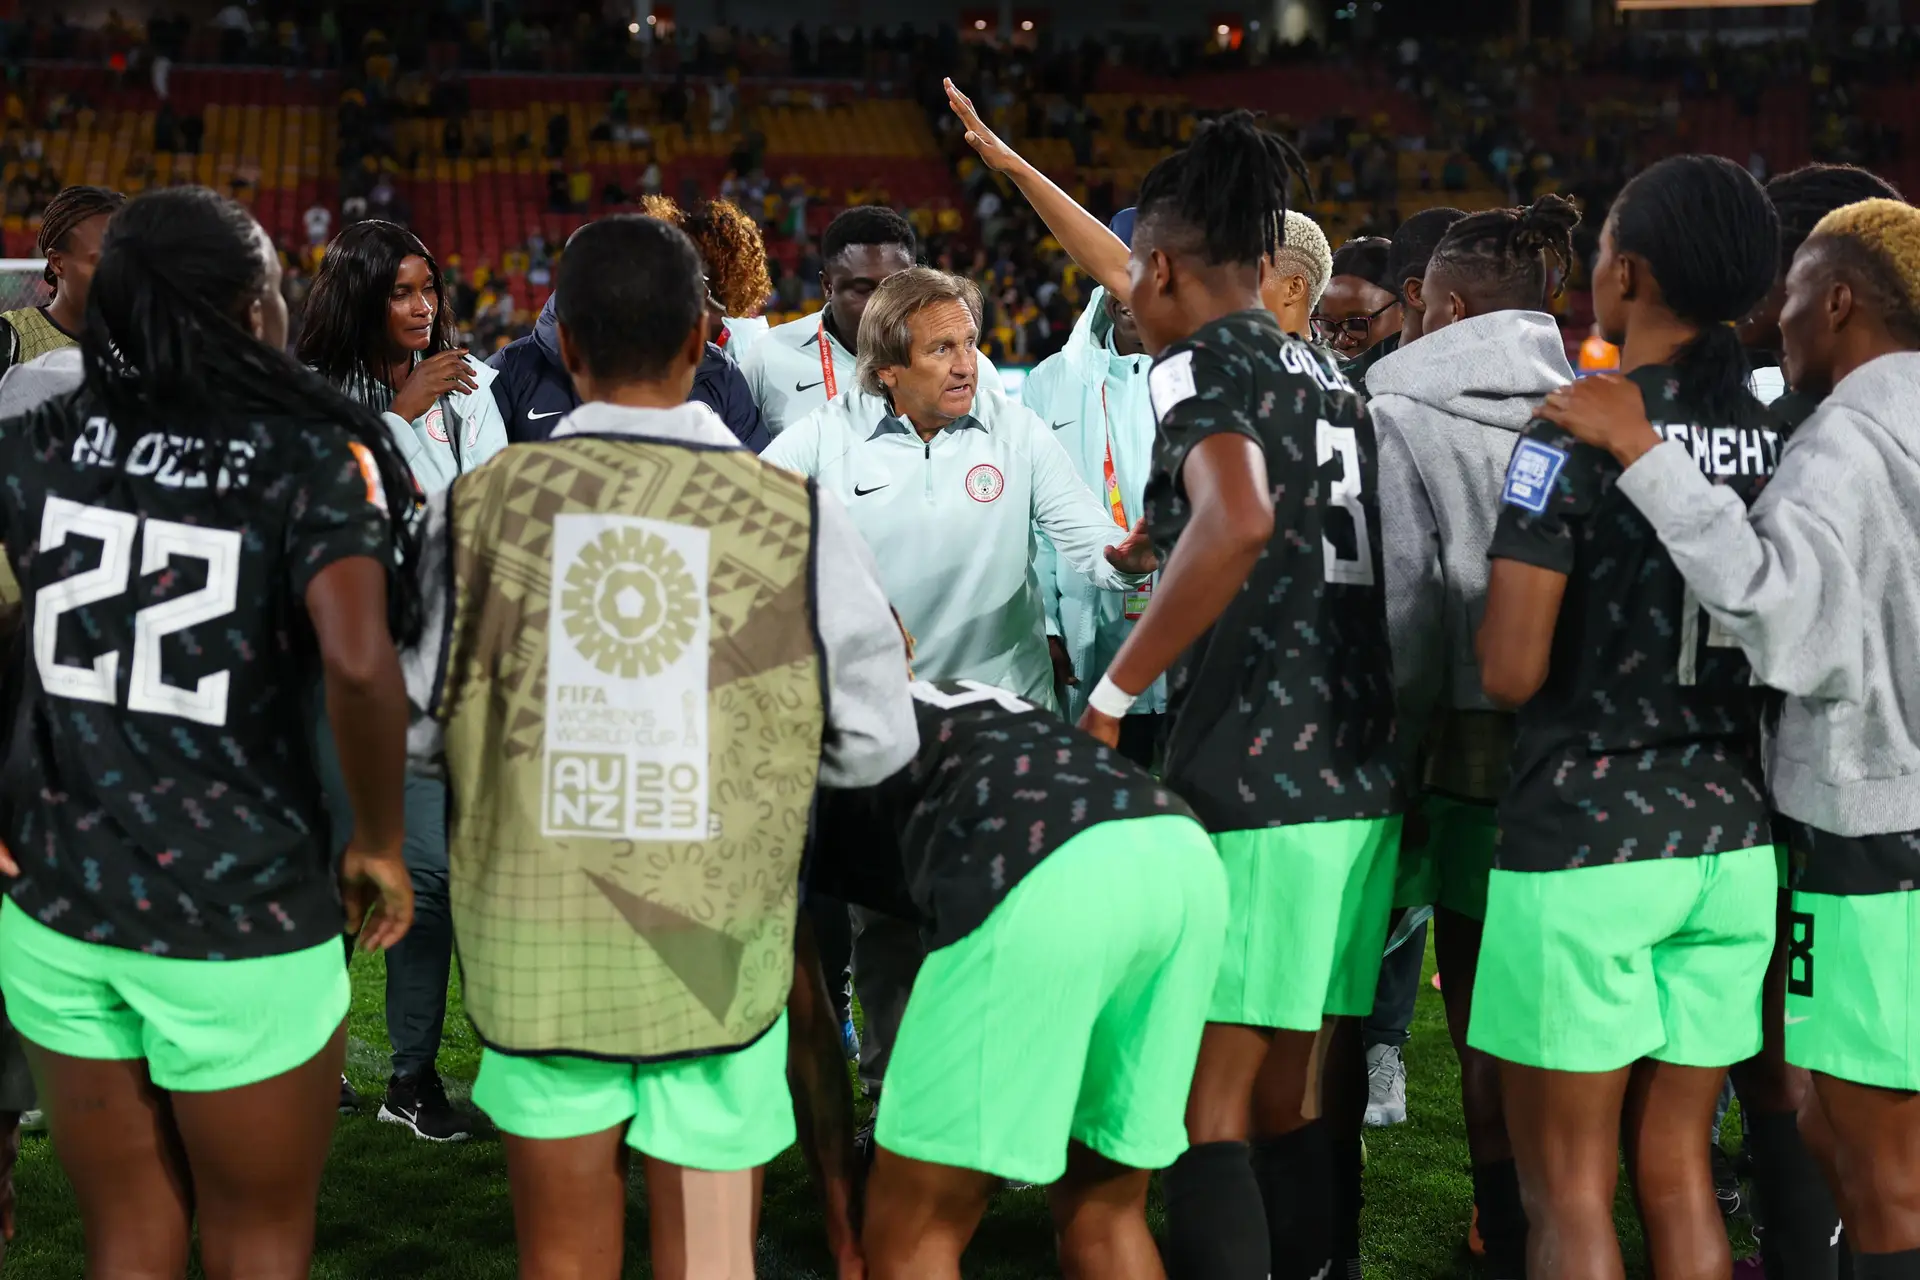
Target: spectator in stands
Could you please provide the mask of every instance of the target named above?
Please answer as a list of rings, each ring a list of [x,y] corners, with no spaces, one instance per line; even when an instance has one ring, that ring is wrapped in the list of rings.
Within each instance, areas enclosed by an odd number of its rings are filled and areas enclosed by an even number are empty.
[[[125,203],[123,195],[100,187],[80,185],[61,189],[46,206],[35,248],[45,260],[44,279],[54,292],[48,304],[0,313],[0,371],[24,363],[61,348],[76,346],[85,323],[88,291],[111,216]]]
[[[333,218],[332,210],[321,200],[317,200],[306,211],[303,218],[309,245],[325,244],[330,237]]]
[[[822,238],[819,280],[827,304],[817,316],[807,316],[772,328],[747,354],[742,367],[769,431],[776,435],[852,385],[861,319],[869,298],[882,281],[914,264],[918,243],[911,226],[895,210],[859,205],[837,215]]]
[[[436,493],[507,446],[508,437],[490,386],[497,375],[458,346],[453,314],[443,305],[440,266],[416,235],[390,222],[365,221],[346,228],[328,247],[311,291],[298,349],[300,359],[345,393],[382,413],[422,493]],[[430,1141],[458,1141],[471,1136],[472,1123],[450,1105],[434,1065],[443,1031],[453,944],[448,889],[445,787],[432,779],[410,776],[406,785],[406,861],[412,876],[416,904],[415,927],[389,954],[387,966],[387,1029],[394,1053],[381,1116]],[[338,781],[331,741],[321,735],[322,775]],[[330,802],[341,812],[338,785],[330,787]],[[342,1079],[343,1105],[351,1095]]]
[[[570,211],[570,191],[567,175],[564,169],[557,164],[549,169],[546,179],[547,207],[550,212],[565,213]]]
[[[1350,240],[1332,255],[1332,276],[1312,319],[1315,338],[1350,363],[1363,358],[1376,346],[1399,333],[1402,324],[1400,300],[1387,284],[1392,243],[1387,238],[1374,236]]]
[[[1312,329],[1311,316],[1318,305],[1332,275],[1332,251],[1322,230],[1310,217],[1295,210],[1287,210],[1283,245],[1270,259],[1271,269],[1262,285],[1263,301],[1286,333],[1305,338]]]
[[[1098,286],[1062,350],[1039,363],[1025,379],[1021,402],[1046,421],[1074,464],[1079,477],[1110,511],[1117,527],[1127,530],[1142,511],[1156,428],[1145,375],[1152,362],[1142,347],[1129,305]],[[1039,539],[1035,560],[1060,706],[1069,720],[1077,720],[1088,696],[1151,597],[1151,582],[1122,596],[1062,564],[1049,541]],[[1122,723],[1120,751],[1144,767],[1151,767],[1165,708],[1165,680],[1157,680],[1136,702]],[[1134,210],[1126,209],[1114,218],[1114,233],[1130,244]]]

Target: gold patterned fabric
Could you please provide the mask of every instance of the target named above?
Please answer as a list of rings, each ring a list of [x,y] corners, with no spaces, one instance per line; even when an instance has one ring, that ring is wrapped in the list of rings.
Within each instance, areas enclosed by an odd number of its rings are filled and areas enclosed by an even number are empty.
[[[12,327],[17,338],[11,363],[18,365],[65,347],[77,345],[75,341],[51,322],[43,311],[36,306],[0,313],[0,319]]]
[[[815,520],[808,483],[743,451],[699,449],[653,440],[577,436],[512,449],[456,482],[450,497],[454,599],[441,704],[453,793],[450,835],[451,893],[466,1005],[484,1041],[504,1051],[574,1053],[641,1060],[730,1049],[749,1043],[778,1018],[790,988],[798,873],[821,747],[825,709],[810,572]]]

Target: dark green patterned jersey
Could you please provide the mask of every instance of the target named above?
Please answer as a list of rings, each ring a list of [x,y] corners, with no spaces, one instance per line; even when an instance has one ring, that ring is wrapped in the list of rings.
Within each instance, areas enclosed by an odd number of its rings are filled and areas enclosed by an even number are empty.
[[[1390,815],[1401,811],[1403,796],[1394,761],[1395,708],[1384,600],[1374,432],[1362,400],[1328,354],[1284,333],[1264,310],[1225,315],[1162,352],[1148,378],[1159,429],[1145,504],[1149,529],[1165,563],[1193,517],[1182,470],[1194,446],[1215,435],[1236,434],[1253,442],[1263,454],[1275,521],[1269,543],[1225,613],[1169,669],[1169,727],[1164,778],[1213,832]]]

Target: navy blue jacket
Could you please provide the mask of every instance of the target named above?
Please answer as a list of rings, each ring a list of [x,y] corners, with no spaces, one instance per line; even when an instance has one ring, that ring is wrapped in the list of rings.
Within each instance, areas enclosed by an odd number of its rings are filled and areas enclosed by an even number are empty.
[[[546,440],[556,422],[579,405],[579,398],[559,356],[555,305],[550,297],[529,336],[516,340],[490,358],[488,364],[501,375],[491,384],[511,441],[518,443]],[[734,361],[719,347],[710,343],[695,378],[689,399],[708,405],[745,446],[758,454],[772,441],[745,379]]]

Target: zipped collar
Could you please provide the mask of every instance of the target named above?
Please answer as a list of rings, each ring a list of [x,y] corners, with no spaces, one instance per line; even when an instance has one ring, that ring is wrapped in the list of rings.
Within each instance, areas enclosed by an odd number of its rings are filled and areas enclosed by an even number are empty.
[[[868,438],[869,442],[888,435],[908,435],[917,436],[917,432],[903,419],[896,415],[888,414],[881,418],[872,434]],[[978,418],[970,413],[957,419],[943,430],[977,430],[990,434],[986,425]]]

